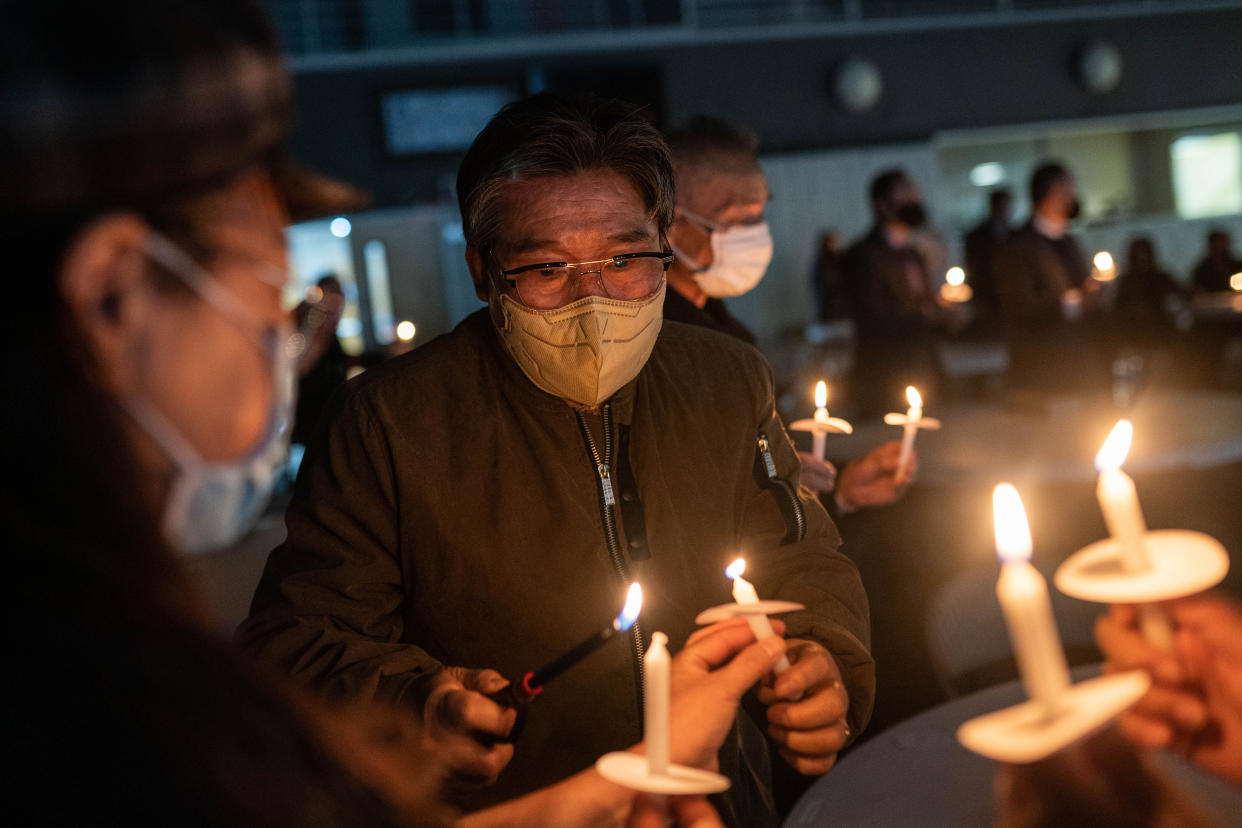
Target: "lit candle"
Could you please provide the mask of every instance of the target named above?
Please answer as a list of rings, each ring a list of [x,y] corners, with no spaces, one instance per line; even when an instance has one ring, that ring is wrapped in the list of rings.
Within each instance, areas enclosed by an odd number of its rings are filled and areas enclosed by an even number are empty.
[[[964,303],[970,301],[973,296],[973,290],[965,283],[966,273],[961,267],[955,266],[948,269],[945,278],[945,282],[940,291],[941,298],[950,303]]]
[[[733,582],[732,593],[735,601],[742,605],[759,603],[759,598],[753,584],[742,577],[745,567],[745,560],[740,557],[726,568],[726,574]],[[746,613],[746,618],[757,640],[768,638],[776,635],[766,614],[760,613]],[[787,657],[783,656],[774,668],[775,673],[779,674],[790,667]]]
[[[1127,419],[1118,421],[1098,453],[1095,462],[1099,472],[1097,496],[1109,533],[1120,545],[1123,565],[1128,571],[1139,572],[1151,568],[1144,544],[1146,527],[1133,480],[1120,468],[1128,453],[1132,439],[1133,427]]]
[[[1126,458],[1132,441],[1133,427],[1129,420],[1123,419],[1117,422],[1094,460],[1098,471],[1097,497],[1110,535],[1120,546],[1122,567],[1127,571],[1137,573],[1150,570],[1151,564],[1145,545],[1147,529],[1133,480],[1120,468]],[[1172,650],[1172,629],[1168,615],[1155,605],[1142,603],[1139,607],[1140,623],[1144,634],[1151,643],[1165,650]]]
[[[815,400],[816,408],[814,419],[816,427],[813,432],[813,452],[816,458],[822,461],[825,457],[825,448],[827,431],[824,427],[829,425],[829,414],[826,407],[827,399],[827,384],[821,379],[815,386]]]
[[[669,733],[670,677],[670,657],[667,647],[667,636],[661,632],[655,632],[644,658],[644,735],[649,775],[667,774],[670,758]]]
[[[1011,484],[997,485],[993,493],[994,523],[997,553],[1002,563],[997,592],[1019,668],[1023,685],[1029,698],[1039,703],[1048,718],[1058,713],[1070,680],[1067,666],[1044,579],[1030,563],[1032,543],[1026,516],[1019,494]]]
[[[1114,260],[1111,254],[1106,251],[1102,251],[1095,254],[1093,259],[1094,271],[1093,275],[1096,280],[1102,282],[1109,282],[1116,278],[1116,272]]]
[[[907,472],[907,468],[912,454],[915,437],[922,417],[922,400],[920,394],[914,386],[907,386],[906,393],[909,406],[903,426],[903,436],[895,478],[899,482],[903,481]]]

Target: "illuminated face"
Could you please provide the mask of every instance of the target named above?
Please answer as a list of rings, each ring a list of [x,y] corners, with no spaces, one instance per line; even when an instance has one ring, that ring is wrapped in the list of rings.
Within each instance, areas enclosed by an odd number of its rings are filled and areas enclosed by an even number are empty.
[[[678,196],[678,213],[668,235],[670,242],[687,257],[706,269],[714,262],[710,241],[712,232],[726,231],[735,227],[753,225],[764,220],[764,211],[770,198],[767,180],[761,171],[743,174],[723,173],[715,175],[700,173],[694,179],[694,185]],[[673,268],[686,268],[680,260],[674,263]],[[682,209],[693,216],[683,215]]]
[[[495,265],[508,272],[538,264],[560,262],[595,262],[629,254],[661,251],[657,224],[647,213],[641,194],[628,178],[608,170],[595,170],[568,176],[538,178],[509,185],[502,196],[501,229],[494,253]],[[552,302],[539,303],[541,308],[559,307],[586,296],[608,296],[602,277],[584,268],[570,280],[565,293]],[[504,288],[512,297],[523,300],[514,284],[505,280]],[[645,295],[658,288],[664,269],[659,265],[654,285]],[[644,267],[656,260],[641,260]],[[636,299],[641,297],[627,296],[613,298]]]

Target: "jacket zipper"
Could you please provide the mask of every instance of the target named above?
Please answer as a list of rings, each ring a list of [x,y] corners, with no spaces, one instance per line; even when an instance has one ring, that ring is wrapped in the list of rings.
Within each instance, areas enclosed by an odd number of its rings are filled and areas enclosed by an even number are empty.
[[[758,438],[758,448],[762,458],[766,474],[770,482],[778,487],[785,495],[791,504],[796,526],[796,542],[805,539],[806,529],[806,519],[803,505],[794,488],[788,481],[778,476],[766,434],[761,432]]]
[[[604,450],[602,458],[581,411],[574,410],[586,444],[595,466],[598,484],[599,505],[607,547],[615,573],[623,585],[629,585],[631,577],[621,549],[614,510],[616,500],[612,479],[613,457],[613,438],[610,403],[604,403],[601,412],[604,436]],[[640,724],[644,705],[643,682],[644,654],[642,647],[643,638],[640,622],[636,621],[629,630],[632,653],[634,661]]]

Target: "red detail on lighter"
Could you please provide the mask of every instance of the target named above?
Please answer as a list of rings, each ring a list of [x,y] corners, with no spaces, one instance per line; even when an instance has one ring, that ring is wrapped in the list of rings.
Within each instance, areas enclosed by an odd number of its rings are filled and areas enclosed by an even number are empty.
[[[532,698],[543,692],[543,686],[531,687],[530,682],[534,674],[533,672],[529,672],[523,677],[518,696],[524,699]]]

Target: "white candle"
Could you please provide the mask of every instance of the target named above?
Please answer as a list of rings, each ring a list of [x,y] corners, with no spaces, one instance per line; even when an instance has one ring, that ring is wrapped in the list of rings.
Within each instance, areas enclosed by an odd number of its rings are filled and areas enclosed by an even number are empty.
[[[821,380],[817,384],[815,390],[815,400],[816,408],[814,420],[816,426],[813,432],[813,452],[815,457],[821,461],[825,460],[825,448],[827,432],[825,428],[829,423],[829,414],[826,407],[827,399],[827,387],[825,382]]]
[[[1120,467],[1127,456],[1132,441],[1133,427],[1127,419],[1121,419],[1114,427],[1096,457],[1096,466],[1099,471],[1097,497],[1110,535],[1120,546],[1122,567],[1129,572],[1142,572],[1150,569],[1151,565],[1145,544],[1147,529],[1133,480]],[[1171,624],[1167,615],[1159,606],[1144,603],[1139,608],[1140,623],[1145,636],[1152,644],[1166,650],[1172,650],[1173,638]]]
[[[1130,422],[1123,418],[1114,427],[1096,457],[1096,465],[1099,472],[1097,496],[1109,533],[1121,545],[1122,563],[1127,570],[1137,572],[1149,569],[1150,563],[1144,544],[1146,527],[1133,480],[1119,468],[1126,458],[1131,443],[1133,430]]]
[[[737,558],[726,570],[726,574],[733,582],[732,593],[735,601],[739,604],[759,604],[759,598],[753,585],[741,576],[746,566],[743,558]],[[758,641],[776,635],[766,614],[760,613],[748,613],[746,617],[753,633]],[[790,667],[787,657],[783,655],[774,668],[774,672],[778,674]]]
[[[906,394],[909,405],[903,429],[903,436],[898,463],[898,467],[895,476],[897,481],[901,483],[905,478],[908,464],[913,451],[914,440],[922,417],[922,402],[920,394],[914,386],[907,386]]]
[[[1024,508],[1016,489],[1009,484],[1000,484],[994,489],[993,500],[996,546],[1002,565],[997,592],[1019,668],[1023,685],[1029,698],[1039,703],[1048,717],[1058,714],[1070,680],[1067,665],[1053,614],[1045,580],[1030,563],[1032,543]]]
[[[655,632],[644,658],[644,737],[649,775],[662,775],[667,773],[670,760],[669,732],[670,678],[670,657],[667,647],[667,636],[661,632]]]

